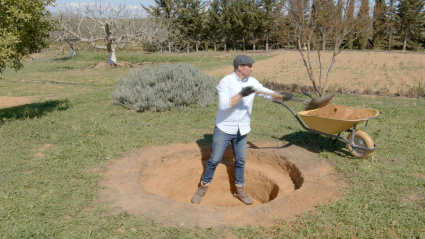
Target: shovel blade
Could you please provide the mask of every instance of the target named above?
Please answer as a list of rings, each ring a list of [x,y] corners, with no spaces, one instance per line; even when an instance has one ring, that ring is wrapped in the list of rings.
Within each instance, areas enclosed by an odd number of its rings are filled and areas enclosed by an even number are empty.
[[[309,110],[317,109],[325,106],[331,101],[334,96],[334,94],[330,95],[329,95],[321,97],[316,98],[311,101],[305,109],[306,111]]]

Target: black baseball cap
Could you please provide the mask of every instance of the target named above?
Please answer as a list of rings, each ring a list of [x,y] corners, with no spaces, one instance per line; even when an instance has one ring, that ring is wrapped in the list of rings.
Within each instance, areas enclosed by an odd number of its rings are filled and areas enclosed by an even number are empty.
[[[236,67],[240,65],[248,64],[252,64],[256,62],[250,57],[245,55],[239,55],[237,56],[236,56],[233,63],[234,67]]]

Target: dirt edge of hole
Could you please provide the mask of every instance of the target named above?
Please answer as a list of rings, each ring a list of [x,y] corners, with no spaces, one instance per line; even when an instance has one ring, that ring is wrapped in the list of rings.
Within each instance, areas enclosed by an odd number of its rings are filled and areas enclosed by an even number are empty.
[[[103,175],[104,180],[99,182],[99,202],[113,209],[116,213],[124,211],[137,216],[148,217],[165,226],[201,227],[205,228],[212,227],[242,226],[251,225],[272,225],[278,220],[291,220],[298,216],[302,213],[313,209],[320,204],[325,204],[337,200],[345,190],[346,185],[328,162],[319,159],[317,154],[297,146],[283,147],[283,142],[263,142],[255,143],[261,147],[248,148],[246,170],[245,179],[249,180],[253,173],[259,172],[251,169],[257,160],[265,155],[270,155],[268,159],[276,162],[280,159],[285,158],[288,175],[292,181],[293,192],[282,197],[273,199],[267,203],[259,203],[251,206],[239,205],[228,207],[221,207],[210,205],[196,205],[189,202],[181,202],[147,191],[141,182],[141,168],[146,169],[149,164],[160,164],[167,165],[179,158],[183,158],[189,153],[198,160],[198,164],[207,160],[208,156],[209,145],[187,144],[172,144],[164,146],[146,147],[119,159],[110,162],[108,169]],[[194,175],[195,181],[199,181],[202,171],[196,170],[186,172]],[[246,186],[247,194],[254,193]],[[197,187],[197,182],[193,189],[193,194]],[[269,197],[274,197],[271,189]],[[148,167],[148,171],[143,171],[142,176],[150,170]],[[218,175],[214,175],[215,181]],[[275,187],[272,182],[271,188]],[[232,193],[229,188],[228,194]]]

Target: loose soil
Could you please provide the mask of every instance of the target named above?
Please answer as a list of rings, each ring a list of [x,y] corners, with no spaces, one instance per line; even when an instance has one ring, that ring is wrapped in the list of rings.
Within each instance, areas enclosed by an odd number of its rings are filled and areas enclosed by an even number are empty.
[[[174,144],[162,146],[143,148],[138,151],[110,163],[108,169],[103,175],[105,180],[101,181],[99,195],[100,202],[113,208],[117,211],[125,211],[136,216],[146,216],[166,226],[202,227],[206,228],[210,227],[256,225],[271,225],[278,220],[291,220],[302,213],[314,209],[317,205],[332,202],[338,198],[346,187],[329,163],[319,160],[318,155],[307,150],[293,145],[286,147],[282,142],[270,143],[250,143],[251,147],[247,149],[247,160],[245,173],[246,191],[254,200],[254,204],[249,206],[243,204],[231,195],[234,191],[234,164],[232,152],[230,146],[226,151],[222,161],[217,168],[213,180],[205,196],[200,204],[192,204],[191,199],[199,184],[202,173],[212,150],[209,145],[187,144]]]
[[[313,111],[309,111],[306,115],[313,116],[319,116],[321,117],[342,120],[356,120],[368,118],[374,116],[374,114],[369,111],[366,111],[360,108],[355,108],[342,105],[339,105],[331,104]]]
[[[7,108],[31,103],[33,99],[30,97],[14,97],[4,96],[0,96],[0,109],[3,108]]]
[[[388,89],[391,94],[395,94],[402,90],[405,91],[411,87],[416,86],[422,81],[425,74],[425,58],[423,53],[401,52],[354,51],[343,51],[336,57],[336,61],[331,72],[327,87],[341,87],[349,91],[357,90],[364,93],[366,89],[375,92],[383,88]],[[256,62],[253,66],[253,71],[251,76],[261,81],[271,81],[279,83],[288,84],[296,83],[301,86],[312,86],[308,76],[299,51],[282,51],[270,54],[277,54],[277,56]],[[332,55],[328,50],[321,55],[323,68],[322,77],[323,82],[325,79]],[[209,75],[219,77],[233,73],[233,66],[230,66],[211,71],[205,71]],[[317,54],[309,54],[312,60],[314,75],[318,81],[319,75]]]

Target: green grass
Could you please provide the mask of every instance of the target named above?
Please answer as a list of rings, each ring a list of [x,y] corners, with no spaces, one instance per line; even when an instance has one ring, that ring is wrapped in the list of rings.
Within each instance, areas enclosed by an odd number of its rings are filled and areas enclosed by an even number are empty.
[[[270,227],[250,227],[215,229],[187,229],[175,227],[164,227],[147,218],[130,215],[126,213],[115,213],[97,203],[97,183],[102,177],[91,169],[96,168],[105,171],[109,160],[114,160],[141,147],[180,142],[210,141],[204,135],[212,133],[215,119],[216,105],[205,108],[191,108],[160,113],[137,113],[113,104],[110,94],[115,88],[109,85],[120,74],[127,74],[130,69],[96,71],[90,76],[80,76],[78,70],[62,70],[72,59],[59,61],[57,69],[43,75],[52,78],[67,75],[68,82],[77,84],[60,85],[35,81],[28,75],[39,73],[30,67],[12,77],[10,72],[6,73],[7,79],[1,81],[0,96],[12,91],[15,96],[32,94],[21,89],[34,90],[35,103],[0,110],[0,238],[253,238],[425,238],[425,154],[423,114],[425,107],[425,99],[369,98],[352,95],[337,95],[332,103],[378,109],[381,115],[369,122],[367,132],[378,146],[373,158],[365,160],[351,157],[344,144],[338,141],[335,145],[325,143],[319,158],[330,162],[348,185],[345,194],[334,203],[321,205],[314,210],[303,214],[294,221],[281,221]],[[258,98],[254,106],[249,140],[285,141],[313,150],[314,139],[311,133],[304,131],[289,111],[280,105]],[[100,77],[107,80],[100,84],[84,84],[86,80]],[[288,102],[295,111],[301,110],[303,105],[293,102]],[[198,61],[198,55],[194,54],[193,61]],[[319,143],[327,139],[319,136]],[[22,77],[29,80],[18,83]],[[46,101],[51,95],[56,97]]]
[[[153,53],[124,52],[117,50],[116,52],[117,62],[128,62],[133,64],[142,63],[175,63],[180,62],[192,64],[205,70],[211,70],[220,67],[232,65],[234,57],[242,52],[229,52],[225,53],[211,52],[203,52],[187,54]],[[69,53],[59,55],[55,57],[51,54],[47,55],[39,60],[35,61],[28,61],[24,68],[19,71],[19,75],[36,72],[37,73],[42,73],[59,72],[73,70],[80,70],[87,67],[92,66],[97,63],[103,62],[107,62],[107,52],[95,52],[79,51],[76,57],[72,58]],[[274,53],[242,53],[249,55],[255,60],[262,60],[274,55]],[[13,77],[14,70],[7,68],[1,78]]]
[[[37,98],[55,98],[60,95],[63,96],[73,95],[79,92],[85,92],[96,89],[100,86],[112,86],[116,84],[116,80],[121,77],[128,76],[129,71],[138,67],[151,66],[151,64],[145,65],[141,65],[135,64],[150,62],[154,64],[183,62],[191,64],[204,70],[210,70],[231,65],[235,56],[241,52],[216,53],[212,52],[204,52],[189,54],[178,54],[158,53],[156,54],[144,53],[121,52],[117,51],[117,62],[129,62],[136,65],[132,68],[123,67],[113,69],[109,67],[88,69],[96,64],[107,62],[107,54],[103,52],[78,52],[77,57],[73,58],[65,55],[60,55],[54,58],[52,55],[44,57],[37,61],[27,61],[24,68],[16,73],[13,69],[6,69],[0,77],[1,82],[5,84],[0,84],[0,95],[19,96],[40,96]],[[275,55],[273,53],[247,53],[255,60],[261,60]]]

